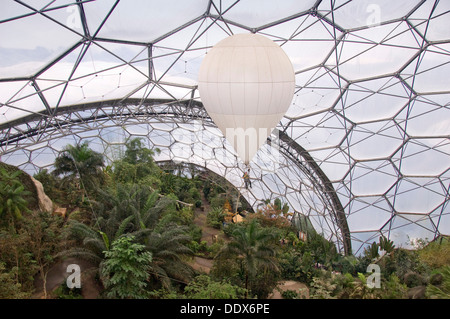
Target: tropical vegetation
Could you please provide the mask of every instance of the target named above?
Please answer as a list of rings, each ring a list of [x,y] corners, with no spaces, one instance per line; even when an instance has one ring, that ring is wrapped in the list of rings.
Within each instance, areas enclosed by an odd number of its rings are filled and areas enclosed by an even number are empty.
[[[450,240],[442,236],[430,242],[424,238],[420,249],[408,250],[397,246],[390,240],[381,235],[379,242],[373,242],[359,255],[342,256],[331,241],[316,231],[305,215],[293,223],[290,207],[279,198],[268,199],[253,209],[230,183],[214,173],[174,163],[156,163],[154,157],[160,150],[147,148],[143,139],[130,139],[125,145],[121,156],[111,163],[85,143],[66,146],[57,157],[51,170],[42,170],[34,175],[56,207],[64,210],[64,214],[42,211],[36,200],[36,190],[30,176],[15,167],[0,162],[0,298],[84,298],[83,284],[79,290],[70,289],[62,282],[56,287],[49,287],[48,282],[54,267],[66,261],[82,261],[90,265],[90,278],[97,290],[96,298],[126,299],[199,298],[218,299],[271,298],[279,289],[283,298],[350,299],[450,298]],[[280,284],[287,281],[303,283],[308,291],[280,291]],[[378,287],[367,285],[374,275],[370,270],[374,264],[380,270]],[[208,272],[195,266],[198,258],[208,260],[211,266]],[[218,235],[208,242],[204,235],[207,227]],[[203,224],[198,224],[199,213],[206,218]]]

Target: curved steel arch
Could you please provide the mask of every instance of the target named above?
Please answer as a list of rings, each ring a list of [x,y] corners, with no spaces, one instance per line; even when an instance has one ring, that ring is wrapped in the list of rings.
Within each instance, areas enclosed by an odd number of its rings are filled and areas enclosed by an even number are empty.
[[[113,121],[112,127],[121,126],[133,124],[147,123],[149,119],[158,119],[162,122],[190,123],[194,120],[201,120],[204,126],[216,127],[212,121],[201,103],[193,100],[172,101],[154,100],[126,99],[83,104],[61,107],[53,114],[46,111],[28,116],[0,126],[0,155],[8,154],[22,148],[60,138],[64,136],[107,127],[105,123],[109,121]],[[280,153],[291,161],[307,176],[318,192],[323,202],[331,213],[331,217],[341,235],[337,234],[338,246],[342,245],[343,250],[345,254],[351,254],[351,246],[350,233],[344,210],[331,182],[308,152],[285,133],[280,131],[278,141],[268,139],[268,143],[278,143]]]

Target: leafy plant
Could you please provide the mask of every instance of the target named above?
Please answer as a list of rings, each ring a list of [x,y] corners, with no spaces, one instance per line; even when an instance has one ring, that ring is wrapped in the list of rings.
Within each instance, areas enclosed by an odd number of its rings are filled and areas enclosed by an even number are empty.
[[[282,229],[289,229],[291,225],[286,217],[289,207],[287,204],[282,205],[280,198],[276,198],[272,204],[269,200],[264,201],[264,205],[259,205],[258,209],[257,209],[256,213],[251,215],[251,218],[258,218],[262,226],[275,227]]]
[[[98,266],[105,258],[105,251],[110,251],[111,243],[126,235],[134,236],[137,241],[144,245],[146,250],[152,253],[153,259],[151,265],[153,273],[152,277],[158,279],[166,287],[170,287],[170,277],[186,280],[191,276],[191,269],[184,261],[182,257],[193,253],[186,245],[192,240],[188,233],[188,227],[179,225],[163,219],[161,217],[167,207],[172,201],[167,199],[158,199],[158,194],[138,185],[118,185],[115,189],[105,192],[100,192],[103,203],[98,203],[97,218],[95,224],[89,225],[72,220],[69,225],[69,237],[76,240],[77,246],[67,250],[64,254],[84,258],[93,262]]]
[[[145,289],[147,285],[147,280],[149,276],[150,264],[152,260],[152,254],[145,250],[145,246],[134,242],[134,236],[125,236],[115,240],[112,244],[111,249],[104,252],[105,258],[101,268],[101,273],[106,290],[106,295],[110,298],[133,299],[142,299],[148,297],[148,293]]]
[[[225,215],[222,208],[220,207],[214,207],[208,212],[207,217],[207,224],[212,227],[214,228],[221,229],[224,221]]]
[[[431,299],[450,299],[450,265],[449,267],[448,265],[443,267],[439,273],[442,275],[442,282],[440,285],[436,285],[430,284],[427,286],[426,293],[427,297]]]
[[[90,149],[88,143],[86,142],[82,144],[72,145],[67,145],[55,160],[53,174],[58,175],[63,175],[70,179],[79,182],[79,189],[84,189],[90,191],[95,190],[103,181],[103,173],[101,169],[104,165],[104,160],[103,155]]]
[[[29,235],[28,249],[33,256],[35,262],[38,267],[43,284],[44,299],[47,297],[46,284],[48,271],[49,271],[59,253],[63,248],[61,242],[62,225],[63,221],[61,217],[45,212],[37,211],[33,211],[31,217],[27,223],[23,226]]]
[[[392,274],[387,281],[384,281],[381,283],[382,287],[381,286],[382,290],[381,298],[386,299],[403,299],[407,298],[407,291],[408,287],[404,284],[401,281],[396,275]]]
[[[255,219],[248,223],[249,224],[234,229],[232,233],[232,239],[218,254],[220,257],[221,255],[232,256],[239,261],[244,272],[245,280],[245,289],[248,290],[251,283],[256,277],[259,272],[267,270],[276,271],[279,269],[276,257],[276,249],[274,244],[277,236],[267,228],[262,228]]]
[[[313,278],[310,289],[310,299],[336,299],[333,293],[337,286],[333,281],[333,277],[329,274],[327,276],[325,271],[320,275]]]
[[[185,287],[184,291],[185,291],[187,298],[194,299],[239,299],[244,297],[246,291],[243,288],[233,285],[226,281],[214,281],[207,275],[199,275]]]
[[[394,251],[395,247],[394,242],[390,240],[383,236],[382,235],[379,239],[379,248],[389,254],[390,253]]]
[[[24,188],[24,186],[17,177],[21,174],[20,170],[10,173],[4,168],[0,166],[0,218],[8,221],[8,224],[15,228],[14,222],[22,219],[22,212],[29,212],[28,206],[28,202],[25,200],[25,196],[32,194]]]
[[[283,299],[300,299],[300,295],[297,291],[293,290],[287,290],[282,292],[281,293],[281,297],[282,295]]]
[[[151,264],[152,278],[156,278],[166,289],[170,289],[173,279],[184,282],[189,281],[192,277],[194,272],[191,266],[185,262],[186,257],[193,255],[188,246],[192,239],[187,233],[188,227],[174,224],[168,224],[163,228],[158,230],[154,230],[148,235],[145,246],[146,250],[152,253],[153,259]]]
[[[377,297],[378,288],[369,288],[367,284],[367,279],[366,275],[362,273],[358,273],[357,279],[354,282],[354,286],[353,290],[349,293],[349,298],[354,299],[379,299],[378,295]]]
[[[440,268],[446,265],[450,265],[450,239],[442,237],[430,243],[425,247],[419,250],[418,251],[419,259],[430,267],[435,268]]]
[[[379,247],[377,243],[375,242],[374,242],[364,250],[365,255],[371,260],[376,259],[378,256],[379,258]]]
[[[83,297],[81,293],[81,288],[69,288],[66,283],[65,279],[62,284],[57,287],[52,293],[55,297],[57,299],[83,299]]]
[[[17,268],[12,270],[13,271],[7,272],[4,263],[0,261],[0,299],[19,299],[28,298],[29,294],[21,290],[21,284],[15,280]]]

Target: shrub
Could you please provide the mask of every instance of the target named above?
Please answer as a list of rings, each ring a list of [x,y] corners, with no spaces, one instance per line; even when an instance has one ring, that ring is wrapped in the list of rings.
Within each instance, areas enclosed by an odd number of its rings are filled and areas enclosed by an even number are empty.
[[[17,269],[13,269],[8,273],[5,268],[4,263],[0,263],[0,299],[21,299],[29,297],[28,293],[21,291],[21,284],[17,282],[16,277]]]
[[[75,288],[77,287],[72,288],[68,288],[67,284],[65,279],[62,284],[56,289],[53,291],[53,295],[54,295],[56,299],[83,299],[83,297],[81,293],[81,288]]]
[[[188,233],[192,238],[192,240],[198,243],[200,242],[202,235],[202,228],[199,226],[193,223],[189,225],[189,229]]]
[[[283,291],[281,294],[284,300],[285,299],[300,299],[300,294],[295,291],[296,290],[285,290],[287,291]]]
[[[386,299],[405,299],[407,296],[407,287],[406,285],[401,283],[400,279],[396,276],[395,275],[391,275],[388,280],[381,283],[382,288],[381,293],[381,298]]]
[[[310,287],[310,299],[336,299],[334,292],[338,284],[332,283],[334,279],[331,274],[324,271],[320,275],[313,278]]]
[[[446,265],[450,265],[450,239],[441,238],[428,244],[427,246],[422,249],[418,251],[418,253],[420,260],[432,268],[440,268]]]
[[[184,291],[185,291],[187,298],[194,299],[237,299],[242,298],[245,294],[245,289],[239,287],[231,284],[225,280],[219,281],[214,281],[207,275],[199,275],[185,287]]]
[[[426,292],[426,296],[431,299],[450,299],[450,266],[444,266],[440,272],[442,276],[442,280],[441,284],[437,285],[435,285],[431,284],[427,286]]]
[[[134,237],[130,236],[128,237],[120,237],[113,242],[110,250],[104,252],[106,258],[101,269],[101,272],[108,297],[113,298],[126,298],[139,299],[148,297],[148,292],[144,289],[147,285],[148,271],[151,269],[149,264],[152,260],[152,254],[145,250],[145,246],[137,243],[133,243]]]
[[[403,283],[407,285],[407,287],[411,288],[414,287],[424,284],[424,280],[422,276],[416,272],[414,272],[410,271],[405,274],[403,278]]]
[[[221,207],[213,207],[207,215],[207,224],[212,227],[214,228],[221,229],[222,226],[224,221],[225,215]]]

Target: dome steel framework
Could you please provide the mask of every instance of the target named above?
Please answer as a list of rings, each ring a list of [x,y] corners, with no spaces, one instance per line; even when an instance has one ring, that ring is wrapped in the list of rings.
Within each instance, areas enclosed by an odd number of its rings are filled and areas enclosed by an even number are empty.
[[[253,207],[266,198],[282,198],[296,214],[308,215],[314,228],[336,243],[340,252],[358,254],[381,235],[391,238],[396,245],[409,247],[411,240],[450,234],[450,211],[448,206],[450,186],[450,81],[450,3],[446,1],[255,1],[198,0],[174,1],[127,1],[123,0],[33,1],[1,1],[0,8],[0,143],[1,160],[33,173],[42,168],[50,168],[59,151],[67,144],[89,141],[92,148],[104,153],[108,161],[113,161],[123,150],[123,145],[129,137],[142,136],[149,147],[162,149],[156,160],[192,163],[220,174],[237,187]],[[277,42],[291,58],[296,76],[296,91],[290,107],[266,145],[261,148],[251,165],[252,189],[244,190],[241,177],[242,170],[235,153],[203,108],[197,87],[197,76],[201,61],[213,45],[229,35],[248,32],[259,33]]]

